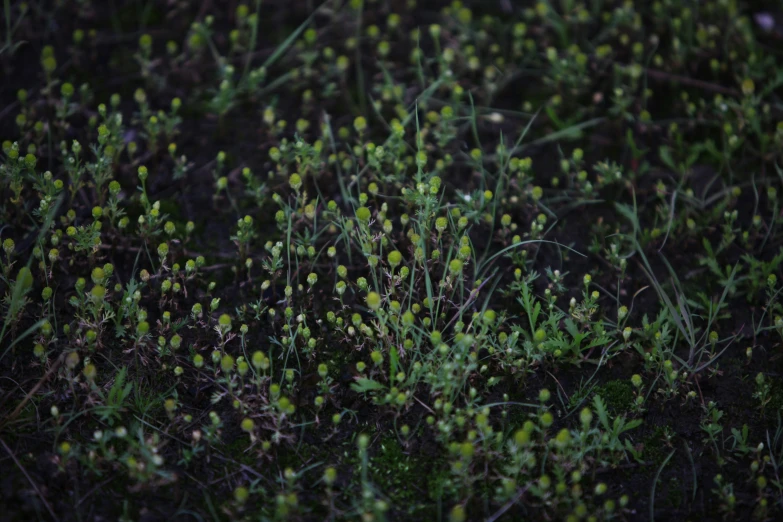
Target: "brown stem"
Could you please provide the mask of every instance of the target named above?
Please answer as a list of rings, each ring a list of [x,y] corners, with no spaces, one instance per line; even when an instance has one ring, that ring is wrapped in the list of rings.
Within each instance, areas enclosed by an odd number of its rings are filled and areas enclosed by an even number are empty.
[[[41,379],[25,397],[10,415],[0,422],[0,432],[2,432],[3,428],[17,417],[21,412],[27,403],[38,390],[58,368],[64,359],[64,355],[61,355]]]

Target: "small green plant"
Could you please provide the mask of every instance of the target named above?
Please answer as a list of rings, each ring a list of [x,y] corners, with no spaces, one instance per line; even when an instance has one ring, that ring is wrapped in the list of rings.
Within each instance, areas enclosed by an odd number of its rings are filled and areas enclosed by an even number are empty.
[[[240,1],[228,9],[204,6],[71,2],[44,9],[36,3],[4,1],[0,53],[5,89],[0,160],[0,351],[0,444],[7,455],[8,506],[38,506],[51,516],[135,520],[147,513],[242,520],[346,519],[379,520],[628,520],[644,512],[651,519],[780,518],[782,502],[779,356],[783,334],[781,291],[781,58],[774,51],[775,27],[748,2],[498,2],[345,2],[268,4]],[[39,484],[43,460],[49,481]]]

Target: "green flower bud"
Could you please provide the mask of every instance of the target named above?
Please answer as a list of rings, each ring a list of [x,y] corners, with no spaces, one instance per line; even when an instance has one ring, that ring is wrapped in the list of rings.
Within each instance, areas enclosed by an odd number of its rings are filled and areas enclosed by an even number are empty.
[[[33,283],[33,277],[30,269],[25,266],[20,268],[17,274],[16,281],[16,285],[23,291],[27,291],[32,287]]]
[[[244,418],[241,422],[241,430],[247,433],[251,433],[254,430],[255,426],[254,422],[252,419],[248,418]]]
[[[239,487],[234,490],[234,497],[235,501],[239,504],[245,504],[249,497],[249,490],[245,487]]]
[[[220,361],[221,369],[224,373],[229,374],[232,370],[234,366],[235,361],[233,357],[227,354],[222,357]]]
[[[580,415],[580,421],[585,429],[591,424],[593,417],[592,411],[586,407],[581,410]]]
[[[141,321],[137,326],[136,331],[138,335],[142,336],[148,334],[150,326],[148,322],[146,321]]]
[[[560,449],[565,449],[570,445],[571,439],[571,434],[567,429],[563,428],[558,433],[555,439],[555,446]]]
[[[366,298],[367,306],[372,310],[378,310],[381,304],[381,297],[378,293],[374,292],[369,292]]]
[[[368,223],[371,217],[371,211],[366,207],[363,206],[356,209],[356,216],[359,221],[364,223]]]
[[[387,257],[388,263],[392,268],[396,268],[401,262],[402,258],[402,254],[396,250],[389,253]]]
[[[231,331],[232,325],[232,321],[231,317],[227,314],[223,314],[219,317],[218,322],[220,330],[224,333]]]
[[[293,173],[289,178],[289,184],[291,188],[295,191],[299,191],[302,185],[302,180],[299,174],[297,173]]]
[[[95,285],[91,291],[91,296],[94,302],[100,302],[104,299],[106,292],[106,288],[101,285]]]
[[[8,238],[3,242],[3,249],[8,257],[9,256],[13,253],[13,252],[15,248],[15,243],[12,239]]]
[[[456,277],[460,275],[462,271],[463,267],[463,262],[458,259],[453,259],[449,264],[449,271],[452,277]]]

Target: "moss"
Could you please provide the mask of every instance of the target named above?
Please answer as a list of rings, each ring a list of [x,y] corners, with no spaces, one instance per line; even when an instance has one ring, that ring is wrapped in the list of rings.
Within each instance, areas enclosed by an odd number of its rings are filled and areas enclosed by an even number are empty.
[[[281,470],[288,468],[297,470],[314,461],[318,461],[329,462],[328,452],[322,447],[309,444],[302,444],[297,448],[293,448],[286,450],[282,449],[277,453],[276,462]]]
[[[615,414],[623,414],[628,412],[633,405],[634,397],[633,388],[630,382],[626,380],[614,380],[606,383],[602,386],[596,388],[594,393],[601,396],[610,411]]]
[[[139,9],[137,5],[130,4],[111,10],[111,20],[117,31],[131,32],[137,30],[140,23],[143,25],[153,25],[158,24],[165,20],[165,12],[152,5],[147,6],[143,11]]]
[[[236,438],[230,443],[225,444],[223,448],[226,454],[237,461],[246,465],[253,465],[257,463],[253,456],[253,452],[246,452],[246,451],[250,444],[249,438],[246,436],[241,436]]]
[[[770,390],[770,400],[765,409],[770,412],[780,411],[783,406],[783,380],[774,378],[769,378]]]
[[[434,519],[437,515],[433,502],[441,497],[448,478],[447,468],[439,460],[431,458],[427,455],[409,455],[394,436],[386,436],[377,441],[370,449],[371,456],[369,464],[370,479],[384,496],[389,498],[391,506],[409,516],[416,515],[417,519]],[[357,454],[354,450],[344,462],[356,470],[351,481],[357,483],[348,489],[354,490],[359,486],[360,474],[358,469],[361,465]]]
[[[626,380],[614,380],[593,388],[587,387],[581,387],[570,395],[569,402],[569,408],[573,409],[578,407],[587,399],[592,396],[599,395],[607,406],[610,412],[616,415],[628,412],[632,408],[634,397],[633,388],[630,382]]]
[[[667,487],[667,492],[665,498],[666,504],[673,508],[677,508],[681,506],[684,500],[683,486],[677,477],[671,477],[668,482]]]
[[[504,418],[504,425],[514,431],[521,428],[524,424],[524,422],[530,419],[530,412],[521,407],[510,407],[507,414]]]
[[[176,223],[174,224],[182,224],[184,227],[184,222],[182,221],[181,210],[181,205],[175,201],[170,199],[164,199],[160,201],[160,213],[168,215],[168,219]]]
[[[579,407],[588,396],[591,388],[585,387],[581,387],[571,394],[569,398],[569,409],[573,409]]]
[[[662,463],[668,453],[665,440],[666,438],[665,428],[662,426],[658,426],[642,441],[643,447],[642,456],[646,461],[651,462],[656,465]]]

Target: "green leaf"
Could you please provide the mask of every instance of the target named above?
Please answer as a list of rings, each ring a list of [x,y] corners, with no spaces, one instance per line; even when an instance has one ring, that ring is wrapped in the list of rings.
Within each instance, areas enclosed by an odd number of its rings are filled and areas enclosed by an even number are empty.
[[[671,155],[671,149],[667,146],[661,146],[659,149],[659,153],[661,161],[669,168],[674,171],[679,171]]]
[[[618,212],[627,219],[629,220],[634,227],[636,231],[639,227],[638,217],[635,209],[628,205],[621,203],[615,203],[615,207]]]
[[[620,431],[620,433],[626,432],[636,428],[642,424],[642,420],[640,419],[634,419],[624,424],[624,425]]]
[[[108,398],[109,405],[114,406],[121,406],[130,394],[132,390],[133,386],[132,382],[126,384],[125,382],[127,375],[127,367],[123,367],[118,373],[110,390]]]
[[[365,378],[357,378],[355,383],[351,384],[351,389],[359,393],[364,393],[370,391],[384,390],[385,386],[378,382],[371,379]]]
[[[609,420],[608,413],[606,406],[603,400],[599,394],[594,397],[593,403],[599,420],[606,431],[612,431],[612,426]]]

